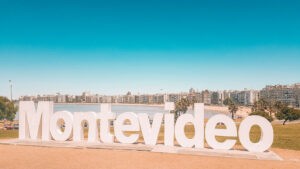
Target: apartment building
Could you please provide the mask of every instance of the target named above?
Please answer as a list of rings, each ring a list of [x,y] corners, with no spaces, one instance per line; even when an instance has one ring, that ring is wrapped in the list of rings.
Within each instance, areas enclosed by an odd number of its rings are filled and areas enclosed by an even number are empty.
[[[289,85],[269,85],[262,89],[259,94],[261,99],[262,98],[265,99],[269,101],[280,101],[292,107],[299,107],[300,105],[300,83],[295,83],[297,84]]]

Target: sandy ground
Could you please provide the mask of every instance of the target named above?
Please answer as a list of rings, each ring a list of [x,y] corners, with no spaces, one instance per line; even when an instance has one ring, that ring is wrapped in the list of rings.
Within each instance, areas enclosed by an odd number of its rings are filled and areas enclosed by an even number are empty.
[[[234,158],[226,158],[202,156],[184,155],[157,153],[138,151],[112,150],[94,149],[83,149],[61,148],[51,148],[26,146],[0,145],[0,168],[7,169],[54,169],[58,168],[63,169],[80,169],[84,168],[89,169],[131,169],[135,168],[140,169],[186,169],[184,168],[193,169],[198,169],[202,168],[209,169],[246,169],[244,168],[255,169],[260,168],[267,169],[271,168],[278,169],[282,168],[287,169],[300,169],[300,151],[285,150],[279,149],[271,149],[285,159],[282,161],[271,161],[253,160]]]
[[[205,105],[205,107],[204,107],[206,111],[211,111],[225,113],[229,113],[228,108],[228,106],[223,106],[209,105]],[[251,113],[251,108],[249,107],[239,106],[237,113],[236,111],[236,116],[243,118],[248,116],[249,113]]]

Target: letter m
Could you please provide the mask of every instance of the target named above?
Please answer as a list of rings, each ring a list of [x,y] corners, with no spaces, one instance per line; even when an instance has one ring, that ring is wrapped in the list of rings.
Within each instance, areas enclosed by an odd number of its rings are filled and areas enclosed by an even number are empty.
[[[35,105],[33,101],[20,101],[19,106],[19,139],[31,139],[36,140],[42,138],[43,141],[49,141],[51,137],[49,127],[50,118],[53,113],[53,102],[44,101],[40,102],[39,101],[36,109]]]

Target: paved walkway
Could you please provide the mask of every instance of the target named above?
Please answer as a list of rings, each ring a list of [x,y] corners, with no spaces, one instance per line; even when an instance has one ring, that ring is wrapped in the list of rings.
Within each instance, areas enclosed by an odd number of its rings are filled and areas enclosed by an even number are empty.
[[[143,169],[218,169],[257,169],[261,168],[266,169],[300,169],[300,151],[277,149],[271,149],[281,156],[284,160],[257,160],[241,158],[229,158],[209,156],[180,154],[164,153],[155,153],[147,151],[140,151],[109,149],[74,148],[47,147],[12,145],[8,145],[0,144],[0,157],[1,169],[73,169]]]

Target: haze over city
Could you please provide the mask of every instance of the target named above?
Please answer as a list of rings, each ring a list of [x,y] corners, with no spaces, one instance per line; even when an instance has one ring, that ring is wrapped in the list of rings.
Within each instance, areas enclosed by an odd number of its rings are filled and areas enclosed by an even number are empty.
[[[125,2],[121,1],[104,2],[100,1],[85,1],[80,3],[64,1],[52,1],[43,6],[39,5],[40,1],[20,2],[3,1],[0,6],[0,64],[1,77],[0,86],[0,94],[9,97],[9,79],[13,82],[13,98],[17,99],[20,95],[53,94],[59,92],[67,94],[79,94],[83,91],[102,94],[124,94],[128,91],[135,93],[154,93],[187,91],[192,87],[199,90],[260,89],[266,85],[285,84],[291,84],[299,82],[300,44],[300,23],[299,2],[287,3],[280,1],[249,1],[249,3],[237,1],[214,1],[206,2],[188,1],[184,3],[176,1],[154,1],[150,3],[138,1]]]

